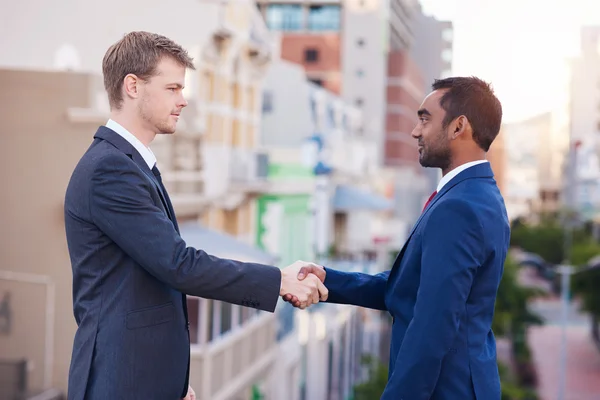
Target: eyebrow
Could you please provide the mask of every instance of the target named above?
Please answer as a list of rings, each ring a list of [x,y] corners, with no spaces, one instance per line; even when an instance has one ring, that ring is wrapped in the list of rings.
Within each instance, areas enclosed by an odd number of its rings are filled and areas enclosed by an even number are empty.
[[[420,117],[425,115],[426,116],[431,116],[431,113],[426,109],[419,109],[417,112],[418,116]]]

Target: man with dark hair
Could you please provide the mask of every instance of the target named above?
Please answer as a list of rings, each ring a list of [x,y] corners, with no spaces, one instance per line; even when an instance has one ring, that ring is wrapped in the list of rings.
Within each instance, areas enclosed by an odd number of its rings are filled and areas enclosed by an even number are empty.
[[[435,81],[432,92],[426,97],[418,111],[419,121],[411,134],[418,142],[420,165],[441,169],[443,176],[436,190],[425,205],[422,213],[390,270],[373,276],[359,273],[347,273],[316,266],[302,268],[299,275],[300,280],[309,273],[318,274],[329,290],[328,302],[354,305],[388,311],[393,318],[388,383],[381,398],[387,400],[500,400],[501,393],[496,357],[495,339],[491,329],[496,295],[509,245],[510,229],[504,202],[494,179],[492,169],[484,157],[501,128],[502,106],[487,83],[472,77],[458,77]],[[286,295],[285,300],[297,304],[294,296]]]
[[[297,279],[298,270],[309,263],[297,262],[282,270],[273,266],[217,258],[201,250],[188,247],[180,235],[175,213],[149,145],[156,135],[174,133],[181,110],[188,104],[183,96],[186,69],[193,69],[192,60],[183,48],[166,37],[148,32],[131,32],[109,48],[103,60],[103,75],[111,109],[110,120],[98,129],[91,145],[74,170],[67,189],[64,208],[67,241],[72,265],[74,314],[78,326],[74,341],[69,377],[68,400],[157,399],[196,399],[193,390],[188,387],[190,351],[186,294],[208,298],[273,312],[280,294],[293,293],[304,307],[326,298],[327,290],[315,275],[311,276],[305,284]]]

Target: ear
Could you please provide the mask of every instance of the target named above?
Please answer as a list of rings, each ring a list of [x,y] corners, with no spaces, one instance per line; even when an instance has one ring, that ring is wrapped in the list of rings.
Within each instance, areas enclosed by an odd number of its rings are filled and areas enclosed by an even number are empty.
[[[133,99],[137,99],[139,96],[139,92],[141,81],[137,76],[132,74],[128,74],[124,79],[124,91],[126,96]]]
[[[470,124],[466,116],[462,115],[451,122],[450,127],[449,125],[450,131],[449,129],[450,140],[454,140],[462,136],[464,137],[466,132],[470,130]]]

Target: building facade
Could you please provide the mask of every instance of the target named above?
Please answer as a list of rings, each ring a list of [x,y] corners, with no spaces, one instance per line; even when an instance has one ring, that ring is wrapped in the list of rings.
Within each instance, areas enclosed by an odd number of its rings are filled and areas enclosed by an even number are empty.
[[[563,145],[564,153],[571,155],[571,163],[576,164],[575,168],[577,173],[574,177],[575,185],[564,182],[563,189],[563,199],[570,200],[569,191],[575,192],[570,205],[580,211],[583,218],[588,220],[593,219],[598,220],[599,216],[600,204],[598,193],[600,193],[600,181],[597,176],[598,160],[600,156],[600,77],[598,73],[600,66],[600,26],[586,26],[581,29],[581,43],[580,54],[571,61],[569,92],[570,96],[568,110],[569,118],[569,142]],[[576,143],[576,155],[574,151],[569,152],[569,148],[575,150]]]
[[[445,78],[452,75],[453,47],[453,26],[451,21],[440,21],[433,17],[424,14],[420,6],[418,6],[414,14],[412,27],[414,34],[414,39],[413,44],[410,49],[410,53],[412,58],[420,70],[424,85],[423,89],[426,94],[431,91],[431,86],[435,79]],[[429,192],[434,191],[441,177],[441,171],[434,169],[428,169],[424,171],[428,180]]]
[[[14,238],[3,243],[0,259],[0,293],[11,300],[7,302],[8,328],[0,337],[2,360],[25,360],[28,390],[34,392],[55,387],[65,392],[75,323],[72,311],[70,263],[63,232],[62,203],[68,179],[77,161],[91,142],[94,131],[108,119],[108,107],[99,72],[104,51],[126,32],[138,29],[162,33],[183,45],[196,60],[196,72],[187,72],[186,95],[189,101],[175,136],[158,136],[152,147],[173,201],[185,242],[217,256],[274,264],[278,260],[255,246],[257,198],[265,190],[269,164],[267,156],[256,149],[259,141],[263,76],[272,56],[268,32],[253,2],[220,5],[183,0],[177,7],[161,3],[143,4],[133,1],[121,7],[117,16],[113,11],[117,4],[78,6],[67,2],[52,6],[39,2],[35,16],[28,12],[32,3],[8,5],[11,23],[0,27],[4,33],[16,31],[15,40],[2,43],[0,79],[5,88],[0,98],[2,116],[7,127],[20,135],[2,135],[2,165],[13,190],[1,200],[9,218],[3,219],[2,234]],[[199,399],[246,399],[259,392],[272,397],[273,393],[299,394],[298,384],[278,373],[280,344],[277,340],[277,321],[275,315],[210,300],[189,297],[190,335],[192,343],[191,380]],[[51,16],[69,12],[71,24],[56,24]],[[21,257],[33,239],[38,250]],[[21,118],[22,109],[28,109],[29,119]],[[27,150],[32,142],[40,152]],[[49,35],[27,34],[46,30]],[[22,52],[27,48],[35,48],[36,52]],[[37,157],[32,163],[28,155]]]

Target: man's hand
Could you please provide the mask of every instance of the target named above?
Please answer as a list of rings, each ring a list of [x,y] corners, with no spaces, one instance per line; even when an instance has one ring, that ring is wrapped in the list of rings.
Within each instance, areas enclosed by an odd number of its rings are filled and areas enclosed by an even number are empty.
[[[290,301],[294,306],[303,309],[313,304],[317,304],[320,300],[325,301],[328,295],[328,290],[323,284],[325,276],[325,271],[319,266],[315,264],[301,261],[298,261],[282,270],[282,280],[280,294],[286,301]],[[320,271],[317,273],[310,273],[306,271]]]
[[[323,267],[316,264],[310,263],[303,263],[298,272],[296,278],[301,281],[311,274],[317,277],[321,283],[324,283],[326,275],[326,271]],[[289,302],[295,307],[303,309],[302,303],[298,297],[291,293],[286,293],[282,295],[284,301]],[[328,290],[325,296],[321,295],[321,300],[323,301],[327,300]],[[298,262],[287,268],[286,269],[290,268],[298,263]]]
[[[190,385],[188,388],[188,391],[186,397],[181,400],[197,400],[196,395],[194,391]]]

